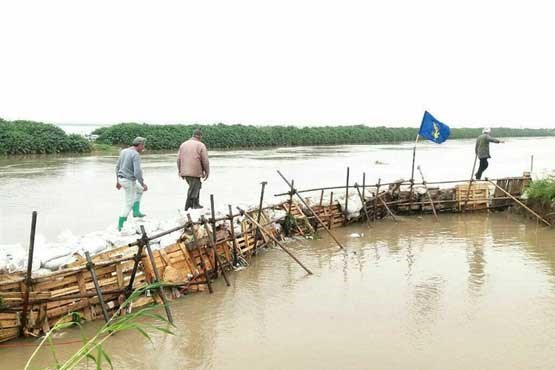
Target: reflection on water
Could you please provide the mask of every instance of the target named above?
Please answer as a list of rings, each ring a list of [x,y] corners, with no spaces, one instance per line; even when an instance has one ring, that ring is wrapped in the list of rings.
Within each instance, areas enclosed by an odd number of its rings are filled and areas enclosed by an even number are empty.
[[[117,369],[243,369],[247,368],[278,369],[552,369],[555,340],[555,253],[553,246],[555,231],[532,223],[524,224],[518,216],[503,214],[441,215],[439,224],[432,217],[406,218],[398,223],[386,220],[372,226],[356,225],[334,231],[347,250],[341,251],[326,234],[317,240],[302,240],[289,243],[291,250],[314,271],[310,277],[282,251],[275,249],[260,253],[247,269],[229,274],[233,286],[227,288],[221,279],[215,283],[215,294],[201,293],[185,297],[171,303],[176,324],[175,337],[154,333],[154,345],[149,344],[141,335],[132,332],[119,334],[109,341],[108,348]],[[33,348],[4,349],[0,347],[0,369],[19,369]],[[60,356],[67,356],[74,347],[62,345]],[[40,354],[40,362],[45,366],[50,356],[46,351]],[[77,331],[68,333],[58,340],[67,340],[78,335]],[[94,325],[86,325],[86,331],[92,332]],[[350,237],[354,233],[360,234],[360,238]],[[31,339],[19,343],[37,342]]]

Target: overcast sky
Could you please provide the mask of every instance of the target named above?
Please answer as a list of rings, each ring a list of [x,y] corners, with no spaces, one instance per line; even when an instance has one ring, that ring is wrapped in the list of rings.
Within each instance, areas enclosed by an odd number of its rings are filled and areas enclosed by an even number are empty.
[[[86,123],[107,124],[128,121],[159,123],[223,123],[316,125],[331,124],[359,124],[397,126],[418,126],[425,108],[442,121],[456,127],[467,126],[555,127],[555,61],[553,7],[549,1],[323,1],[283,0],[270,2],[261,0],[189,1],[17,1],[0,2],[0,117],[7,119],[28,119],[59,123]]]

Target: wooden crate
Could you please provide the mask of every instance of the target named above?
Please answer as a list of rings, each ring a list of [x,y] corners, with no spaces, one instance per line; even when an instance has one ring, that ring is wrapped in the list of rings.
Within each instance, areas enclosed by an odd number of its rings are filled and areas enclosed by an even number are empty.
[[[315,213],[324,223],[329,229],[332,229],[343,226],[346,220],[340,204],[336,203],[331,205],[313,206],[312,208]],[[314,228],[318,230],[323,228],[318,221],[314,216],[307,216]],[[361,212],[364,213],[364,211]]]
[[[461,210],[464,208],[468,210],[479,209],[484,209],[488,208],[489,204],[489,183],[485,182],[481,182],[472,182],[469,188],[469,183],[461,184],[456,186],[456,197],[458,204],[458,209]]]
[[[0,342],[1,342],[17,338],[19,334],[20,328],[20,312],[0,312]]]

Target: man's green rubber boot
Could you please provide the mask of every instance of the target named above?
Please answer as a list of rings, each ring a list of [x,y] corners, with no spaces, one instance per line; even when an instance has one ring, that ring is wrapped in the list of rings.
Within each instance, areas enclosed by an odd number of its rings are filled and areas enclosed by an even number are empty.
[[[123,227],[123,225],[127,219],[127,217],[121,217],[120,215],[118,222],[118,231],[121,231]]]
[[[133,203],[133,217],[145,217],[146,215],[140,212],[140,202],[138,201]]]

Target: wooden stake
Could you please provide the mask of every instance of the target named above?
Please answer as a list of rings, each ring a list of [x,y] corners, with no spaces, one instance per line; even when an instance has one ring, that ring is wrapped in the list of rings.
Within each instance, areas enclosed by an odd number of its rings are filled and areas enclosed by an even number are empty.
[[[377,197],[382,203],[388,212],[395,222],[397,222],[397,220],[395,216],[383,199],[382,200],[381,196],[377,196]]]
[[[243,215],[248,219],[254,224],[259,227],[262,232],[266,234],[266,236],[273,240],[280,247],[293,259],[309,274],[314,274],[301,262],[279,241],[272,235],[266,231],[263,227],[246,212],[242,209],[240,207],[236,207],[241,213]]]
[[[238,265],[237,252],[238,247],[237,242],[235,235],[234,224],[234,217],[232,211],[232,206],[228,204],[229,210],[229,215],[231,230],[230,229],[232,239],[233,251],[233,265],[236,267]]]
[[[349,180],[349,174],[350,170],[348,166],[347,168],[346,180],[345,195],[345,207],[344,211],[345,217],[345,222],[347,221],[348,207],[348,198]]]
[[[32,211],[32,219],[30,237],[30,241],[28,255],[27,270],[25,278],[25,291],[23,297],[23,304],[21,320],[22,327],[26,329],[27,327],[27,314],[29,299],[29,293],[31,288],[32,278],[32,267],[33,263],[34,247],[36,227],[37,215],[37,211]]]
[[[155,277],[155,282],[157,283],[162,281],[157,267],[155,261],[150,245],[150,241],[149,241],[147,236],[143,225],[139,226],[144,240],[146,240],[145,245],[148,255]],[[168,320],[172,325],[174,324],[172,315],[167,298],[164,290],[162,286],[157,289],[159,295],[163,302],[164,307]]]
[[[99,301],[104,320],[107,324],[110,319],[107,312],[101,289],[98,282],[96,272],[92,260],[88,251],[84,253],[87,261],[86,266],[90,273],[92,278]]]
[[[534,215],[538,220],[540,220],[548,226],[552,226],[549,222],[544,219],[539,215],[528,207],[523,203],[516,198],[511,194],[497,184],[492,181],[488,180],[487,181],[489,182],[508,196],[518,204]]]
[[[187,218],[191,226],[192,233],[194,246],[197,249],[199,253],[201,267],[203,271],[208,288],[210,294],[213,293],[213,290],[210,279],[204,259],[204,257],[202,253],[201,247],[199,244],[195,234],[195,228],[191,217],[189,213],[187,213]]]
[[[469,184],[467,191],[467,196],[465,200],[464,206],[462,208],[463,213],[465,210],[469,199],[472,182],[473,182],[474,174],[475,169],[478,157],[477,153],[475,156],[472,172],[470,177]]]
[[[210,247],[213,250],[215,263],[215,269],[217,272],[219,266],[223,277],[228,287],[230,286],[230,284],[226,274],[223,266],[221,263],[217,249],[217,247],[214,242],[210,233],[208,230],[208,224],[205,218],[203,217],[202,216],[202,221],[207,233]]]
[[[413,149],[412,165],[411,174],[411,178],[410,183],[411,181],[410,188],[410,199],[412,198],[414,182],[414,175],[415,157],[417,143],[419,139],[419,134],[417,134]]]
[[[431,203],[432,210],[436,220],[437,221],[439,222],[439,220],[438,216],[436,212],[435,206],[432,198],[429,192],[429,190],[426,184],[422,171],[420,166],[417,166],[417,168],[420,173],[422,180],[422,182],[424,186],[429,199],[430,205]]]
[[[328,228],[324,223],[312,209],[306,202],[296,191],[293,187],[278,169],[278,173],[282,178],[291,188],[292,193],[296,194],[297,196],[301,201],[311,212],[317,220],[319,223],[334,240],[341,249],[344,249],[343,245],[342,245]]]
[[[367,219],[367,224],[369,228],[370,226],[370,219],[364,198],[358,186],[358,183],[355,182],[355,187],[361,200],[363,209]]]
[[[376,192],[374,198],[374,208],[373,217],[373,221],[375,221],[377,217],[376,218],[377,209],[378,203],[377,205],[379,192],[380,187],[381,179],[381,178],[378,179],[378,183],[376,185]]]

